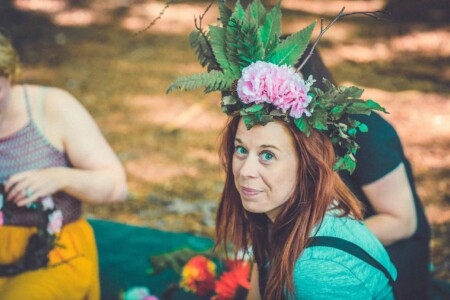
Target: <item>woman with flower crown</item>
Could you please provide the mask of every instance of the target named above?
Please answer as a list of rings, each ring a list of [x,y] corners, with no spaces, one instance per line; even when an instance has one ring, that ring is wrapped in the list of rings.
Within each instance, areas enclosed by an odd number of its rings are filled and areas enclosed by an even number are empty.
[[[17,83],[19,67],[18,56],[9,39],[0,33],[0,181],[2,189],[0,196],[0,300],[30,299],[100,299],[96,243],[92,229],[82,216],[81,202],[100,203],[123,201],[126,193],[125,175],[122,167],[91,117],[81,105],[68,93],[57,88]]]
[[[360,99],[363,91],[357,87],[339,88],[324,80],[325,89],[314,87],[315,78],[304,78],[300,75],[301,67],[294,69],[294,65],[302,55],[310,39],[314,23],[282,41],[280,26],[281,11],[279,2],[270,12],[266,12],[260,1],[255,0],[244,10],[238,1],[233,12],[223,2],[219,1],[220,17],[218,26],[210,26],[207,35],[200,26],[191,35],[191,43],[196,49],[202,65],[208,65],[208,72],[179,78],[169,86],[169,92],[175,89],[189,90],[204,86],[207,92],[222,91],[222,110],[231,116],[222,136],[220,155],[226,174],[225,183],[217,213],[216,226],[217,245],[226,251],[231,244],[236,257],[242,250],[254,256],[254,263],[248,299],[394,299],[396,295],[396,271],[384,247],[362,222],[362,212],[359,202],[339,177],[337,170],[353,171],[356,165],[355,156],[358,146],[354,139],[356,133],[369,130],[366,125],[351,118],[356,114],[370,114],[372,110],[385,111],[377,103]],[[336,156],[334,148],[340,151]]]

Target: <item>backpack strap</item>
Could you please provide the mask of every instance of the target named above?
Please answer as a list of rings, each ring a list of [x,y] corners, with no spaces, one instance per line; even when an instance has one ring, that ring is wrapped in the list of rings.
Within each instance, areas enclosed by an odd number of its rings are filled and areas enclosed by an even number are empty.
[[[376,260],[362,248],[355,244],[346,240],[340,238],[327,236],[318,236],[309,239],[309,243],[306,248],[319,246],[326,247],[336,248],[356,257],[365,262],[369,264],[373,267],[381,271],[387,278],[392,288],[393,293],[395,299],[399,299],[398,294],[397,285],[390,274],[384,266]]]

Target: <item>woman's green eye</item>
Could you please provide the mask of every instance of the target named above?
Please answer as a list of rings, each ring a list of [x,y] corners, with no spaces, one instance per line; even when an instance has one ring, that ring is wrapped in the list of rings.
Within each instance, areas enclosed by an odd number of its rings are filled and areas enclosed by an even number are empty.
[[[235,151],[237,152],[235,153],[242,154],[246,154],[247,152],[244,147],[240,146],[236,146]]]
[[[272,156],[274,155],[268,152],[263,152],[261,155],[262,160],[269,161],[267,160],[272,160],[274,156]]]

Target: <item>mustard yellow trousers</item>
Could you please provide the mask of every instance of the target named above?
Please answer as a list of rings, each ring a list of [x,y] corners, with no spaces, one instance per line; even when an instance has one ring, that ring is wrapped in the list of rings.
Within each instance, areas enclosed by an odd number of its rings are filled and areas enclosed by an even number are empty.
[[[49,254],[49,267],[33,271],[28,271],[13,277],[0,277],[0,300],[15,300],[19,299],[34,300],[98,300],[100,296],[97,251],[93,230],[86,220],[82,219],[65,226],[59,234],[58,243],[64,247],[55,247]],[[29,236],[37,230],[34,228],[30,228],[10,226],[0,226],[0,264],[12,263],[21,257],[25,250]]]

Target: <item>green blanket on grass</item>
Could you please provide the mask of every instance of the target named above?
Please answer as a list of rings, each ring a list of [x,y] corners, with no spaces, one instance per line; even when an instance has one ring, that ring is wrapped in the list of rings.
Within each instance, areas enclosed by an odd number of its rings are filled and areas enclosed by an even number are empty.
[[[89,222],[94,229],[99,256],[100,279],[102,299],[107,300],[119,299],[120,293],[130,288],[138,286],[148,287],[153,295],[160,297],[170,286],[180,281],[180,275],[171,268],[164,270],[153,275],[149,275],[147,271],[151,268],[149,257],[184,249],[189,249],[200,252],[204,252],[213,247],[213,240],[186,233],[174,233],[108,221],[90,219]],[[179,289],[172,295],[172,299],[200,299],[191,293],[186,293]]]

